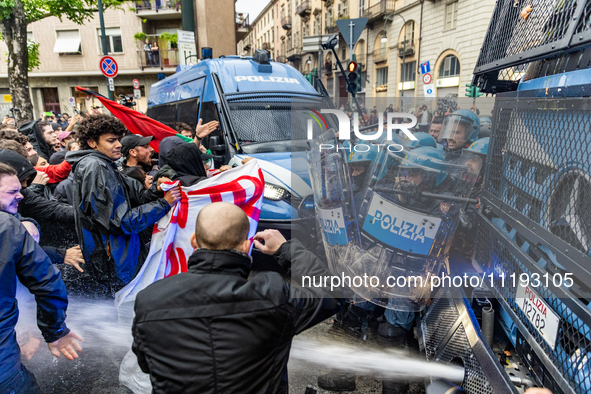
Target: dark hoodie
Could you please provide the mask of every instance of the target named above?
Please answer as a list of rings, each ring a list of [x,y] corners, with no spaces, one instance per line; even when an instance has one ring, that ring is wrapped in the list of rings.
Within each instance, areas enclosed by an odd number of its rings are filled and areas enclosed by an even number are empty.
[[[72,206],[47,199],[34,192],[27,187],[24,187],[21,192],[25,198],[19,204],[18,211],[22,216],[31,218],[37,221],[43,228],[47,223],[51,224],[60,223],[71,226],[74,224],[74,210]],[[30,162],[18,153],[8,150],[0,150],[0,162],[10,165],[17,171],[17,175],[21,183],[26,181],[26,186],[29,186],[37,172]]]
[[[157,182],[159,177],[167,177],[173,180],[179,180],[183,186],[191,186],[207,178],[206,171],[203,165],[203,161],[199,148],[193,143],[189,143],[184,142],[182,144],[174,146],[170,149],[167,155],[167,164],[160,169],[154,178],[154,182]]]
[[[72,200],[75,208],[76,229],[88,271],[100,284],[115,290],[130,282],[148,255],[147,239],[142,239],[140,233],[154,224],[170,210],[169,204],[162,197],[162,193],[157,194],[144,188],[140,182],[119,173],[115,164],[109,157],[95,150],[68,152],[65,159],[72,165],[73,171]]]
[[[49,145],[47,143],[43,137],[43,134],[41,130],[39,130],[38,121],[31,121],[26,123],[25,123],[18,128],[19,132],[26,135],[29,139],[29,141],[40,156],[44,158],[48,161],[54,152],[53,148]]]
[[[188,144],[184,140],[179,137],[175,136],[170,136],[172,137],[167,137],[162,140],[159,145],[159,168],[161,168],[168,164],[168,160],[170,155],[170,150],[174,147],[179,145]]]

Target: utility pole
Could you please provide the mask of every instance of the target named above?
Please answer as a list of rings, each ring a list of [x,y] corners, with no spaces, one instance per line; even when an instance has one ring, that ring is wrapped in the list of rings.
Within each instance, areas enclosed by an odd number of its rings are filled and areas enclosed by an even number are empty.
[[[105,28],[103,12],[103,5],[102,0],[98,0],[98,9],[100,25],[101,33],[101,41],[103,53],[104,56],[107,56],[108,54],[107,42]],[[114,100],[114,92],[109,89],[108,79],[107,77],[108,97],[110,100]]]

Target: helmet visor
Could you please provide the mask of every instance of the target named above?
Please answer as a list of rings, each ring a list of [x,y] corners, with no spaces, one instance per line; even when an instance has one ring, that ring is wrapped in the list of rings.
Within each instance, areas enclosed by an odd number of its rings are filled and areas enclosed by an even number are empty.
[[[444,119],[441,130],[437,141],[447,140],[451,140],[460,145],[465,144],[470,138],[472,131],[472,123],[466,118],[461,116],[455,115],[450,115]]]

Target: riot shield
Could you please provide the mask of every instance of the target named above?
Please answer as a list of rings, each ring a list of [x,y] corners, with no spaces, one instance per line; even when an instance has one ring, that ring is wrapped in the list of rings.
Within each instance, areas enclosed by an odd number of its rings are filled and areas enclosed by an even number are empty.
[[[320,230],[330,271],[335,275],[351,275],[353,271],[353,256],[356,250],[360,250],[360,240],[353,200],[353,187],[345,154],[346,150],[340,149],[334,149],[339,143],[332,129],[311,141],[311,148],[308,152],[308,161],[310,178],[314,195],[317,225]],[[322,149],[329,146],[332,148]]]
[[[458,223],[460,210],[465,207],[472,187],[477,177],[467,165],[446,163],[442,152],[432,147],[421,147],[401,153],[382,150],[374,162],[364,189],[358,197],[358,221],[361,234],[361,263],[355,266],[363,267],[365,276],[378,278],[372,282],[379,285],[366,288],[361,296],[387,308],[403,311],[419,311],[423,309],[430,294],[431,276],[440,274],[450,248],[452,238]]]

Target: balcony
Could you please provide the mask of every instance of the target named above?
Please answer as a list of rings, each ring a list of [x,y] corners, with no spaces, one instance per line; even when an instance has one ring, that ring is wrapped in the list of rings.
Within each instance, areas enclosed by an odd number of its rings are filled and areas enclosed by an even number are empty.
[[[304,17],[310,15],[311,11],[311,6],[310,1],[306,0],[296,7],[296,12],[299,16],[303,18]]]
[[[373,51],[373,62],[376,64],[386,62],[388,59],[388,52],[387,48],[381,48]]]
[[[286,57],[284,56],[277,56],[275,60],[277,62],[282,63],[286,63],[287,61]]]
[[[395,11],[395,0],[381,0],[380,2],[363,10],[361,17],[366,17],[369,19],[368,23],[370,23],[383,19],[383,17]]]
[[[135,2],[136,15],[142,19],[155,20],[181,20],[181,0],[143,0]]]
[[[337,23],[332,22],[332,24],[325,27],[325,34],[333,34],[338,32],[339,30],[336,24]]]
[[[301,56],[300,49],[298,48],[291,48],[286,51],[287,59],[288,61],[292,62],[296,62],[300,60],[301,60]]]
[[[262,43],[262,49],[268,51],[274,50],[273,49],[273,47],[271,43],[265,42],[266,43]]]
[[[287,17],[282,18],[281,23],[282,28],[285,30],[290,30],[292,26],[292,23],[291,16],[287,16]]]
[[[408,40],[404,41],[401,41],[398,45],[398,55],[400,58],[414,56],[415,54],[415,50],[418,46],[418,40]],[[404,45],[406,42],[406,46]]]
[[[247,37],[243,39],[243,49],[247,51],[248,50],[252,47],[253,42],[253,38],[252,35],[248,35]]]
[[[303,37],[303,52],[312,52],[316,53],[323,48],[320,46],[329,39],[331,35],[318,35],[314,36],[307,36]],[[338,49],[338,45],[334,49]]]
[[[235,22],[236,26],[236,40],[238,41],[242,40],[247,36],[250,31],[249,14],[239,13],[235,13],[236,18]]]
[[[176,68],[180,63],[178,50],[174,49],[169,50],[161,50],[151,51],[137,50],[138,61],[141,70],[148,68],[158,68],[162,70],[166,68]]]

